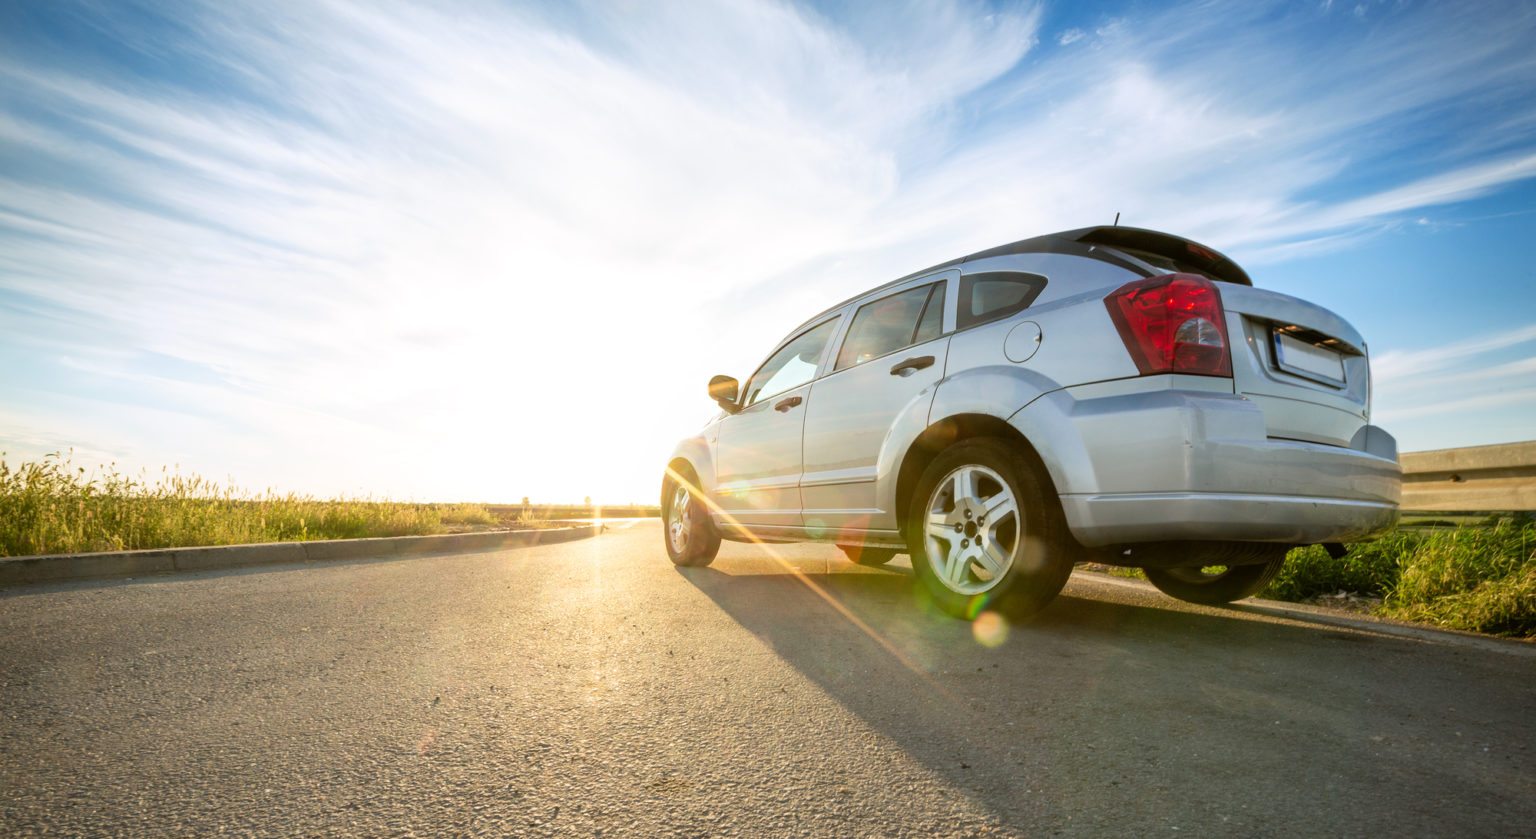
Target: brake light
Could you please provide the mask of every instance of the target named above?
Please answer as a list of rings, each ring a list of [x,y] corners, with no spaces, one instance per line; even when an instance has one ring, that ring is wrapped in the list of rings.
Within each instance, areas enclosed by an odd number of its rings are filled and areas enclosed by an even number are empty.
[[[1129,283],[1105,298],[1105,304],[1126,346],[1142,375],[1175,373],[1230,377],[1232,373],[1224,315],[1219,292],[1214,282],[1195,274],[1169,274]]]

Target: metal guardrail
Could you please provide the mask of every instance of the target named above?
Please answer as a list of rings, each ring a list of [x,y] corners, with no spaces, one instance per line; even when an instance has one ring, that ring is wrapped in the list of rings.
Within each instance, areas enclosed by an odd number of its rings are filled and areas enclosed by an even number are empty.
[[[1516,443],[1405,453],[1399,456],[1404,473],[1402,509],[1417,511],[1536,511],[1536,441]]]

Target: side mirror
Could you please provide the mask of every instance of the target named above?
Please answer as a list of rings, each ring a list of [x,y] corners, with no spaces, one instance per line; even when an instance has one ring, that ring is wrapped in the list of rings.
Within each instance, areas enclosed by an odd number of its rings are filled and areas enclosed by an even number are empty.
[[[711,378],[708,388],[709,396],[723,409],[728,413],[733,414],[740,411],[740,407],[736,403],[738,398],[739,384],[735,378],[723,375],[718,375]]]

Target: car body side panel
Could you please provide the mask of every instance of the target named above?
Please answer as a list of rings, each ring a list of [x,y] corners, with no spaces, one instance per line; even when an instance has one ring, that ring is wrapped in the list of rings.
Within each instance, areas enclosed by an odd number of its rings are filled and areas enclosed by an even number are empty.
[[[1029,368],[1017,365],[994,365],[967,369],[940,381],[930,412],[930,425],[948,417],[965,414],[986,415],[1005,420],[1015,411],[1047,392],[1060,387],[1056,382]]]
[[[1052,388],[1108,379],[1134,377],[1139,371],[1119,338],[1102,300],[1103,290],[1066,297],[1046,305],[1035,305],[1012,317],[956,333],[952,340],[946,370],[951,373],[994,366],[1027,369],[1053,382]],[[1009,334],[1022,325],[1031,325],[1040,331],[1038,349],[1025,362],[1017,363],[1008,358],[1005,349]],[[1021,402],[1014,405],[995,404],[986,413],[1007,415],[1023,406]],[[1050,279],[1047,290],[1065,285]]]
[[[1026,405],[1057,386],[1053,381],[1022,365],[1007,364],[968,369],[943,379],[938,385],[931,402],[923,411],[913,410],[901,416],[884,441],[879,460],[876,505],[881,514],[872,520],[872,527],[895,530],[902,511],[898,509],[897,477],[902,464],[913,444],[929,428],[949,418],[964,415],[984,415],[1007,421],[1009,412],[998,410],[1002,405],[1019,406]]]
[[[893,423],[909,415],[926,417],[944,364],[949,337],[902,349],[882,358],[825,377],[815,384],[809,396],[803,448],[805,465],[801,491],[806,525],[839,528],[879,529],[886,526],[888,508],[879,506],[876,499],[880,476],[880,453],[889,440]],[[889,373],[892,366],[912,357],[933,357],[933,366],[902,376]]]
[[[804,384],[763,400],[721,420],[718,426],[715,467],[716,473],[715,500],[721,508],[745,524],[798,525],[802,523],[800,486],[802,470],[801,457],[806,400],[811,390],[811,384]]]
[[[683,440],[675,448],[669,460],[669,464],[680,460],[685,461],[691,466],[697,478],[700,489],[707,494],[712,493],[715,487],[715,476],[710,444],[707,437],[713,430],[712,424],[703,434]]]
[[[893,421],[882,442],[876,467],[875,512],[871,515],[868,527],[872,530],[897,531],[899,515],[896,496],[897,475],[903,459],[914,443],[929,427],[933,401],[937,391],[935,387],[917,395]]]

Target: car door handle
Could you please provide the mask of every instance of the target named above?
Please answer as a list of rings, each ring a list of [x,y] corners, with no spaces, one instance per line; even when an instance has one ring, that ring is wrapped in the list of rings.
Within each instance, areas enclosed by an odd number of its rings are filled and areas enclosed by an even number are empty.
[[[784,399],[775,404],[774,409],[780,412],[787,412],[793,408],[801,404],[803,400],[800,396],[793,396]]]
[[[892,367],[890,371],[891,375],[906,376],[913,372],[932,366],[936,359],[932,356],[920,356],[906,359]]]

